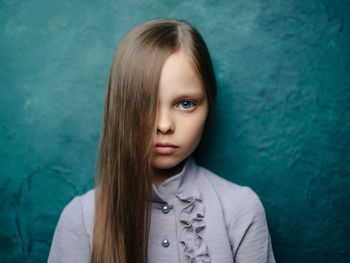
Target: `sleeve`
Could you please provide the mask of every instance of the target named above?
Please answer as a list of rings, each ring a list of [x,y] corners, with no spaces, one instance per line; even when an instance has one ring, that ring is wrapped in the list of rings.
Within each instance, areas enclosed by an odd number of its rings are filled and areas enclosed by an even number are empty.
[[[229,233],[234,261],[236,263],[249,263],[253,262],[258,263],[275,263],[275,260],[272,248],[270,235],[269,232],[264,208],[258,196],[248,187],[245,188],[245,193],[241,198],[240,206],[229,227]]]
[[[75,262],[73,263],[80,262],[84,263],[90,262],[90,258],[91,256],[89,238],[84,226],[82,206],[79,195],[77,196],[64,208],[61,214],[55,230],[52,242],[48,259],[48,263],[55,263],[66,262],[64,263]]]

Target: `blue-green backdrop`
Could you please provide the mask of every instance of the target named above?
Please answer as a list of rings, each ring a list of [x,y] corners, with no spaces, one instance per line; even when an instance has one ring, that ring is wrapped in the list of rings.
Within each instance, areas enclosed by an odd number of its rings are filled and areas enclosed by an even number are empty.
[[[88,1],[0,0],[0,138],[1,142],[0,159],[0,262],[46,262],[53,234],[59,215],[63,208],[75,195],[82,194],[93,186],[93,175],[102,120],[103,99],[112,56],[122,36],[134,26],[149,19],[162,17],[185,19],[199,29],[208,45],[214,64],[218,82],[218,93],[214,132],[204,146],[209,149],[197,162],[223,177],[239,184],[250,186],[260,197],[265,207],[275,255],[278,262],[350,262],[350,63],[350,2],[337,0],[229,0],[223,1],[206,0]]]

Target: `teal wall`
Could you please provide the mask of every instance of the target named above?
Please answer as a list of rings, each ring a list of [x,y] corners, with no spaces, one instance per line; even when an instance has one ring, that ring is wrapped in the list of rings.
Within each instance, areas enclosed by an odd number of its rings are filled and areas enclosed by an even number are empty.
[[[169,1],[152,0],[144,1],[53,1],[35,0],[29,1],[1,0],[0,5],[0,144],[0,262],[46,262],[53,234],[59,215],[63,208],[75,195],[84,193],[93,186],[93,173],[100,133],[104,95],[109,69],[115,49],[124,34],[133,27],[146,20],[159,17],[182,18],[196,26],[205,38],[212,56],[218,81],[218,93],[214,134],[204,145],[209,151],[201,156],[199,163],[231,181],[249,186],[259,194],[266,210],[275,256],[278,262],[350,262],[350,12],[350,2],[337,0],[286,0]]]

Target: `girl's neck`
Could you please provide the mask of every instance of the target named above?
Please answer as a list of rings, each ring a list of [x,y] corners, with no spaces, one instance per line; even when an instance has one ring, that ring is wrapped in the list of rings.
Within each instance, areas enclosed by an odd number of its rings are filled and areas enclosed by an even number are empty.
[[[156,186],[157,190],[159,186],[167,179],[181,172],[184,166],[186,159],[184,160],[175,166],[171,168],[167,169],[161,169],[153,167],[153,176],[152,181],[155,186]]]

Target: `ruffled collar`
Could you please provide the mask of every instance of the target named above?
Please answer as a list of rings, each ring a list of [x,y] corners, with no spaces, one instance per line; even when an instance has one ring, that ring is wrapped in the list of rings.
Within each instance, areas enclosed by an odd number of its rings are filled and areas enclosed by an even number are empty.
[[[179,216],[179,221],[183,228],[180,234],[180,241],[183,245],[184,253],[188,258],[190,263],[197,263],[201,262],[206,263],[210,263],[211,261],[207,245],[201,236],[200,232],[205,228],[205,224],[204,220],[205,214],[205,208],[201,198],[201,193],[195,186],[195,181],[198,175],[198,167],[191,155],[186,160],[183,168],[181,172],[165,180],[157,189],[153,183],[152,185],[153,193],[152,200],[157,202],[166,203],[170,199],[176,196],[180,202],[182,206]]]

